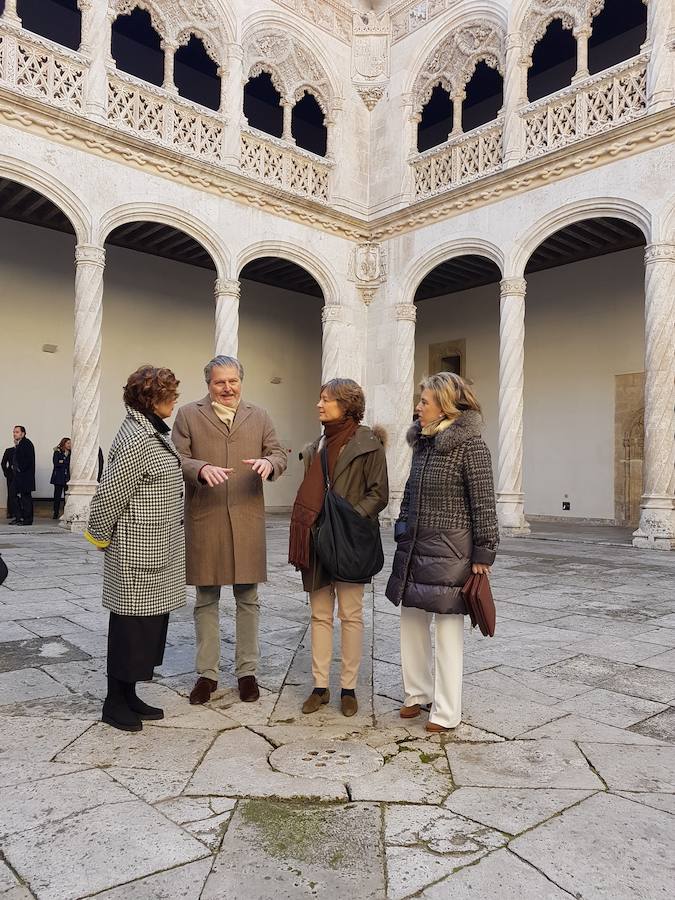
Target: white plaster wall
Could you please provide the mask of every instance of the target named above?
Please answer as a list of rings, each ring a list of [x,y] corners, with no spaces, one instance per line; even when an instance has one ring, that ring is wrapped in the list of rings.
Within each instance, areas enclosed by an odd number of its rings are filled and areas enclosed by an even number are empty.
[[[644,370],[644,272],[642,248],[638,248],[529,275],[527,281],[525,340],[524,458],[525,512],[535,515],[614,519],[614,375]],[[499,294],[498,284],[419,302],[416,345],[416,383],[427,373],[428,345],[448,340],[466,339],[466,373],[473,381],[484,410],[486,425],[484,434],[496,464],[497,430]],[[566,493],[572,509],[564,514],[561,504]]]
[[[0,423],[1,446],[11,445],[11,427],[16,423],[24,424],[37,448],[37,496],[50,496],[51,448],[70,431],[71,399],[74,238],[0,218],[0,383],[3,387]],[[108,247],[104,291],[101,442],[106,454],[123,415],[122,388],[129,373],[144,362],[171,367],[181,382],[181,403],[204,396],[203,365],[213,354],[213,272],[115,247]],[[269,409],[281,437],[292,451],[288,474],[266,489],[268,508],[286,508],[291,505],[302,473],[296,452],[317,434],[315,405],[321,374],[321,300],[250,282],[241,283],[239,353],[246,370],[244,395]],[[43,343],[58,344],[58,353],[50,354],[41,351]],[[0,488],[0,507],[5,503],[5,483]],[[283,380],[278,386],[269,382],[276,375]]]

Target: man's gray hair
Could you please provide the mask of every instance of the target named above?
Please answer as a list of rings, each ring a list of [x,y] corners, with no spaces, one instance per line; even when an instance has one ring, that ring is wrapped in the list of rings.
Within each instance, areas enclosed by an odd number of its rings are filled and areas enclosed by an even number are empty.
[[[243,382],[244,374],[244,370],[242,365],[238,359],[232,356],[218,355],[207,363],[204,369],[204,373],[206,384],[210,383],[212,371],[215,367],[233,368],[238,369],[239,377]]]

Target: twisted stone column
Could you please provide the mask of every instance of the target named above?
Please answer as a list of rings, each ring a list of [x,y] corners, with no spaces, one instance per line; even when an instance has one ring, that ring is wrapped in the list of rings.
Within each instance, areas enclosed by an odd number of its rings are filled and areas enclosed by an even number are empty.
[[[73,378],[71,478],[67,495],[64,519],[74,532],[86,527],[90,502],[97,485],[98,454],[100,438],[101,324],[105,252],[102,247],[81,244],[76,247]]]
[[[508,35],[506,43],[506,55],[504,85],[504,102],[503,107],[504,119],[503,142],[503,159],[505,167],[517,164],[522,158],[524,151],[524,128],[523,121],[520,115],[520,110],[526,101],[526,72],[522,58],[523,50],[522,36],[518,33]]]
[[[82,35],[80,51],[88,59],[90,64],[86,73],[85,96],[85,111],[88,116],[104,123],[107,119],[107,66],[112,64],[111,45],[112,14],[109,8],[107,0],[79,0],[82,17]]]
[[[215,303],[215,354],[237,357],[238,347],[240,284],[239,280],[222,279],[218,278],[215,283],[214,291]]]
[[[644,484],[639,527],[633,537],[634,547],[667,550],[675,549],[675,345],[674,337],[675,307],[675,244],[648,244],[645,255],[645,399]]]
[[[524,330],[526,282],[524,278],[507,278],[500,281],[499,416],[497,502],[498,517],[502,533],[513,535],[527,534],[530,530],[524,515],[524,496],[522,490],[523,441]]]
[[[653,112],[668,108],[673,101],[673,84],[675,52],[673,48],[673,29],[675,25],[675,13],[672,0],[648,0],[648,28],[647,41],[642,50],[651,52],[647,70],[647,95],[648,111]]]
[[[395,520],[398,516],[406,482],[409,474],[411,450],[405,438],[412,422],[414,399],[416,307],[414,303],[400,303],[393,308],[396,321],[394,354],[395,366],[391,387],[393,430],[388,446],[389,468],[389,503],[387,514],[391,520]]]
[[[239,165],[241,136],[241,128],[244,120],[243,113],[243,91],[245,82],[243,71],[243,48],[240,44],[232,43],[227,45],[227,64],[219,67],[218,72],[221,79],[221,98],[219,111],[226,124],[225,132],[223,161],[227,164],[235,167]]]

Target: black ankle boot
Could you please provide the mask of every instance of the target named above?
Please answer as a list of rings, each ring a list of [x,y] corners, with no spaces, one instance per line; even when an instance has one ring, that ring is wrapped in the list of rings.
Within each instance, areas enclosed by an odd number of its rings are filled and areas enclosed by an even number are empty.
[[[103,704],[102,715],[102,722],[120,730],[131,732],[137,732],[142,730],[142,723],[138,714],[131,709],[125,696],[124,689],[125,683],[108,675],[108,694]]]
[[[147,704],[139,698],[136,693],[136,683],[131,682],[129,683],[124,683],[124,695],[130,709],[139,716],[142,720],[159,720],[164,718],[164,711],[160,708],[151,706]]]

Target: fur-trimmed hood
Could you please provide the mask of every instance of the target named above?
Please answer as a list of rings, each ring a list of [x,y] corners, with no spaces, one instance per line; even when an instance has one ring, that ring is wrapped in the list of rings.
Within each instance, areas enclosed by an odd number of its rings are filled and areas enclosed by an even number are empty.
[[[474,410],[466,410],[446,429],[437,433],[434,437],[434,449],[440,453],[448,453],[456,447],[470,439],[481,436],[482,417],[480,413]],[[415,422],[407,432],[407,442],[413,448],[422,437],[422,429],[419,422]]]
[[[367,442],[372,443],[375,438],[386,450],[388,439],[388,435],[386,430],[382,425],[366,426],[360,425],[353,439],[357,439],[366,446]],[[320,437],[305,445],[298,455],[301,460],[317,452],[321,438]]]

